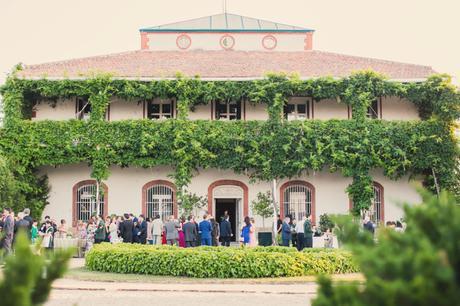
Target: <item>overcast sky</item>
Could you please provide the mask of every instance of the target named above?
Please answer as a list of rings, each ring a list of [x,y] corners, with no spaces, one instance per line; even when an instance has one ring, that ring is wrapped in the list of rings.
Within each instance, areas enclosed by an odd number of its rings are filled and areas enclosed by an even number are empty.
[[[314,49],[432,66],[437,71],[451,74],[460,79],[460,17],[460,0],[269,0],[228,0],[227,11],[232,13],[315,29],[314,40]],[[222,0],[44,0],[0,0],[0,84],[4,81],[5,74],[17,63],[31,64],[139,49],[140,45],[139,28],[205,16],[222,12]]]

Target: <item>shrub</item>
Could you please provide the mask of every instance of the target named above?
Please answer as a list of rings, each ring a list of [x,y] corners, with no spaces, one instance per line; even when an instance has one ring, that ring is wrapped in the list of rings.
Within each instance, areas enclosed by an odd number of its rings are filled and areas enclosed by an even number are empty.
[[[0,294],[1,300],[0,304],[4,306],[14,306],[19,305],[23,306],[42,305],[45,303],[51,290],[51,285],[54,280],[60,278],[64,273],[67,268],[67,263],[74,251],[70,249],[51,253],[46,253],[42,256],[38,255],[40,248],[33,251],[25,234],[21,233],[17,236],[15,247],[15,254],[6,257],[3,272],[3,277],[0,283]]]
[[[201,278],[249,278],[272,277],[283,277],[309,275],[313,275],[321,273],[348,273],[357,271],[348,251],[339,250],[325,251],[321,249],[302,252],[298,252],[293,248],[272,247],[240,248],[208,247],[191,248],[187,249],[169,246],[158,246],[123,244],[112,245],[103,243],[94,247],[86,256],[86,265],[88,269],[95,271],[173,276],[183,276]]]
[[[458,237],[460,237],[460,208],[454,196],[442,192],[439,197],[423,192],[424,204],[411,207],[405,206],[405,211],[407,227],[403,234],[390,229],[384,229],[378,232],[378,244],[366,231],[360,230],[358,225],[352,222],[344,223],[344,242],[351,248],[353,255],[366,279],[365,283],[332,284],[330,279],[326,277],[320,279],[318,297],[313,303],[314,306],[351,305],[357,306],[374,305],[394,305],[443,306],[458,305],[460,300],[460,245]]]

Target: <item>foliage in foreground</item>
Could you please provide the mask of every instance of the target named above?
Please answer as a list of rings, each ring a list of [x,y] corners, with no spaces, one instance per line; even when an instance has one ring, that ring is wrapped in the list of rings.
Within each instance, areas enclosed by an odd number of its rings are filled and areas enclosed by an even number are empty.
[[[313,306],[329,306],[352,305],[356,306],[381,305],[429,306],[458,305],[460,297],[460,208],[453,196],[445,192],[438,197],[423,192],[424,204],[416,207],[405,206],[407,226],[405,233],[400,233],[389,230],[384,230],[379,234],[377,243],[366,233],[359,230],[357,225],[352,223],[344,225],[343,237],[350,247],[360,269],[367,281],[363,284],[351,283],[332,286],[330,278],[320,278],[319,282],[320,286],[318,297],[314,302]]]
[[[298,252],[294,249],[271,247],[266,249],[262,247],[252,248],[231,248],[217,247],[181,248],[165,246],[157,246],[122,244],[114,245],[102,244],[94,247],[86,256],[86,265],[88,269],[95,271],[173,276],[183,276],[201,278],[251,278],[314,275],[324,273],[348,273],[357,271],[349,252],[337,250],[326,251],[322,250],[308,250],[304,252]]]
[[[69,250],[52,253],[48,253],[43,255],[38,255],[39,249],[34,250],[30,247],[29,242],[25,235],[21,233],[17,237],[15,247],[15,254],[6,257],[3,272],[3,277],[0,283],[1,306],[15,306],[19,305],[24,306],[41,305],[45,303],[51,290],[52,281],[62,277],[67,268],[67,263],[73,252]]]

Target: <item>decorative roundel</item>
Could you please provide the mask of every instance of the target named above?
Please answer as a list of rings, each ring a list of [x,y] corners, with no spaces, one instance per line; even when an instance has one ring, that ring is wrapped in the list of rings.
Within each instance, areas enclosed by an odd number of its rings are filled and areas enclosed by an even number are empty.
[[[277,39],[272,35],[267,35],[263,37],[262,42],[263,47],[268,50],[272,50],[276,48],[277,44]]]
[[[235,44],[235,40],[233,36],[226,34],[221,37],[220,42],[221,47],[226,50],[229,50],[233,48]]]
[[[190,36],[189,36],[185,34],[182,34],[178,36],[176,40],[176,44],[178,48],[183,50],[188,49],[191,45],[191,40]]]

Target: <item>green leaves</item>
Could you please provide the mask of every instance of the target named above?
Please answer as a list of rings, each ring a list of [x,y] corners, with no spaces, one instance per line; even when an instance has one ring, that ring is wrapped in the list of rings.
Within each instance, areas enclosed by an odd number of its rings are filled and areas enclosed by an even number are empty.
[[[87,268],[95,271],[159,275],[182,276],[201,278],[252,278],[293,276],[358,272],[349,252],[340,250],[309,249],[299,253],[295,248],[271,247],[241,248],[209,247],[187,248],[188,249],[168,246],[154,246],[126,244],[111,245],[105,243],[93,247],[85,258]]]
[[[352,305],[412,305],[427,306],[431,305],[448,306],[455,304],[460,298],[460,245],[457,240],[460,233],[460,208],[454,196],[446,192],[442,192],[438,197],[423,191],[423,205],[404,206],[406,227],[405,233],[397,232],[389,228],[382,228],[378,231],[377,242],[367,232],[362,230],[361,225],[342,218],[336,220],[342,229],[341,236],[353,255],[365,279],[364,283],[336,283],[332,286],[330,280],[326,278],[320,279],[317,299],[313,302],[313,306]]]
[[[15,166],[14,176],[19,180],[20,189],[27,199],[42,208],[46,202],[44,180],[35,178],[33,172],[37,167],[85,162],[92,166],[92,176],[98,180],[107,179],[110,165],[151,167],[159,165],[169,165],[174,167],[173,177],[178,188],[186,187],[200,168],[230,169],[238,173],[248,173],[252,180],[267,180],[297,176],[308,171],[320,171],[327,167],[332,171],[340,171],[345,176],[354,178],[347,190],[359,210],[370,206],[371,190],[369,171],[376,168],[382,168],[386,176],[396,180],[405,174],[425,174],[427,187],[434,191],[435,179],[442,188],[453,191],[460,195],[458,168],[458,149],[452,132],[454,120],[460,117],[460,94],[445,75],[434,75],[424,82],[405,84],[386,80],[383,76],[371,71],[361,71],[343,79],[325,78],[302,80],[296,75],[272,74],[263,79],[250,81],[202,81],[198,77],[188,78],[180,75],[174,80],[139,81],[111,79],[109,75],[99,75],[83,80],[35,80],[19,79],[12,75],[0,89],[4,99],[5,129],[0,130],[0,150]],[[159,97],[177,99],[178,119],[159,122],[140,120],[113,122],[104,122],[106,110],[113,96],[135,103]],[[197,105],[221,101],[244,101],[268,104],[269,120],[265,122],[226,122],[188,121],[188,112]],[[294,96],[308,96],[318,103],[326,98],[351,105],[353,120],[288,122],[283,119],[283,108],[287,100]],[[53,105],[69,97],[84,97],[90,99],[92,111],[89,122],[71,120],[60,122],[32,122],[21,120],[29,117],[35,103],[45,101]],[[423,122],[391,122],[367,119],[367,109],[374,99],[383,96],[397,96],[408,99],[417,105],[422,119],[430,119]]]
[[[15,255],[6,257],[2,280],[0,282],[0,293],[2,297],[2,305],[9,306],[21,305],[25,306],[44,305],[51,290],[51,283],[63,275],[67,267],[67,263],[73,254],[73,250],[59,251],[41,256],[37,254],[41,251],[39,249],[33,250],[25,233],[21,232],[17,235],[15,246]]]

